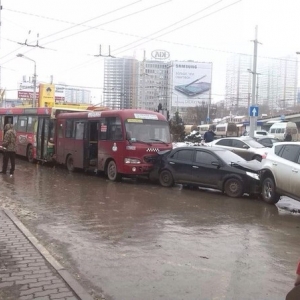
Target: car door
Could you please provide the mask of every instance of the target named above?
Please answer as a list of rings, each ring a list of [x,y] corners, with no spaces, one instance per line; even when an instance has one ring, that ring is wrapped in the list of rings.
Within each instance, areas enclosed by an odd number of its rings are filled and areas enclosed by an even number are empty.
[[[197,149],[195,153],[193,165],[192,163],[192,174],[193,182],[198,184],[202,186],[215,188],[217,185],[221,177],[221,172],[222,172],[218,167],[218,166],[212,164],[213,162],[218,163],[220,163],[217,157],[213,154],[211,152],[200,149]]]
[[[178,150],[173,153],[171,157],[168,158],[168,166],[172,173],[175,182],[191,182],[192,178],[192,168],[194,152],[194,149],[182,149],[178,148]]]
[[[296,164],[294,166],[294,170],[291,171],[295,173],[295,182],[293,179],[292,190],[293,194],[299,201],[300,199],[300,183],[299,185],[300,179],[300,151],[298,157]]]
[[[246,160],[251,160],[251,157],[252,159],[254,153],[250,150],[248,145],[242,141],[237,139],[232,139],[232,150],[230,150],[240,156]]]
[[[279,168],[280,172],[277,177],[277,187],[283,190],[288,192],[292,197],[292,195],[300,197],[300,188],[298,187],[300,184],[300,165],[296,162],[299,160],[299,156],[300,146],[296,145],[285,145],[280,153],[281,158],[278,162],[277,168]]]
[[[275,174],[277,188],[283,191],[290,193],[294,189],[295,185],[299,184],[300,174],[296,167],[295,169],[296,163],[297,158],[298,160],[299,152],[299,145],[284,145],[278,153],[277,152],[278,158],[272,161],[274,176]],[[276,148],[275,151],[276,154]]]
[[[226,138],[218,140],[215,144],[215,146],[221,147],[229,150],[232,150],[232,140],[228,138]]]

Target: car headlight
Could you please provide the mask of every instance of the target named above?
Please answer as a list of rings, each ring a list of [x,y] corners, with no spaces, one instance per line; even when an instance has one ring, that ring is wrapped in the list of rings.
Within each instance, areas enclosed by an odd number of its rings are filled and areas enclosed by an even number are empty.
[[[255,173],[250,172],[246,172],[246,173],[248,176],[253,178],[257,180],[260,180],[259,175]]]
[[[139,164],[142,162],[138,159],[132,158],[124,158],[124,163],[127,164]]]

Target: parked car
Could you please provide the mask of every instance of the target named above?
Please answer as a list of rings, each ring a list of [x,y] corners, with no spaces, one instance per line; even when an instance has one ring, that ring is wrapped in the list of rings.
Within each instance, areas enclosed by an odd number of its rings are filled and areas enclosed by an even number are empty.
[[[249,136],[243,136],[239,137],[231,137],[218,139],[208,143],[208,145],[225,148],[239,155],[248,161],[255,159],[259,161],[266,157],[266,156],[268,149]]]
[[[228,150],[216,147],[194,146],[188,147],[179,147],[172,150],[158,152],[159,155],[150,176],[151,180],[158,180],[161,185],[165,187],[172,187],[174,183],[178,183],[216,189],[226,193],[229,197],[240,197],[245,193],[253,195],[257,195],[261,193],[259,171],[261,168],[261,163],[255,160],[249,162]]]
[[[275,143],[269,152],[266,159],[262,161],[261,181],[262,183],[262,199],[268,203],[273,204],[278,202],[281,196],[288,196],[300,201],[300,142],[281,142],[279,143]]]
[[[265,147],[271,148],[275,142],[276,143],[280,141],[279,140],[275,138],[265,137],[264,138],[260,138],[256,139],[256,141],[263,145]]]
[[[254,138],[259,138],[266,137],[273,138],[276,137],[268,132],[269,131],[263,130],[255,130],[254,133]]]

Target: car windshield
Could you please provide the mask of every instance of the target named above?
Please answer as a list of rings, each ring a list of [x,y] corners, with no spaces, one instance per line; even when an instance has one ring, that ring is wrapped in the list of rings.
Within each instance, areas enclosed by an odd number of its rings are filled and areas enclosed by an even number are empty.
[[[227,164],[235,163],[240,162],[245,162],[247,161],[238,155],[228,150],[229,151],[225,150],[227,151],[216,151],[216,154]]]
[[[249,145],[248,146],[252,147],[253,148],[264,148],[264,146],[255,140],[253,139],[247,139],[249,140],[244,140],[245,143]]]

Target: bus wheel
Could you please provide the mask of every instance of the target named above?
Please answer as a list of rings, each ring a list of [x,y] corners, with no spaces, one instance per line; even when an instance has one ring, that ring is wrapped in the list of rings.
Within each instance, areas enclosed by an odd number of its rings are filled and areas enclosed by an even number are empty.
[[[70,154],[67,158],[66,164],[68,171],[73,172],[74,172],[75,169],[74,164],[73,156],[71,155]]]
[[[27,151],[27,158],[28,162],[33,163],[34,163],[33,150],[33,146],[31,145],[29,145]]]
[[[120,181],[121,179],[121,173],[120,175],[117,171],[117,167],[116,164],[114,160],[112,160],[108,163],[107,170],[107,175],[109,180],[114,181]]]

